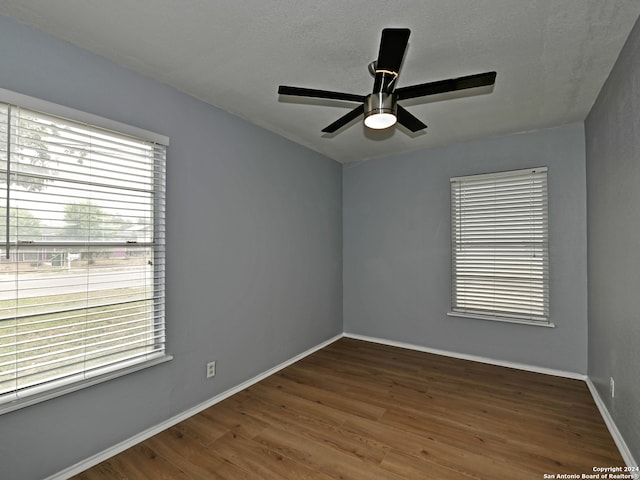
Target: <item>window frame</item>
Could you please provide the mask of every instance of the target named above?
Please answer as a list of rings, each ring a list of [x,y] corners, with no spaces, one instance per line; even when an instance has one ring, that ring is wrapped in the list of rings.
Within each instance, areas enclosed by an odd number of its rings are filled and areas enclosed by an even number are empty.
[[[554,327],[549,314],[549,220],[548,197],[548,167],[532,168],[463,176],[451,178],[451,307],[448,316],[549,327]],[[529,314],[514,309],[509,310],[509,303],[513,303],[516,295],[527,296],[521,285],[508,285],[519,281],[500,279],[500,274],[488,270],[515,266],[529,265],[529,278],[523,273],[520,282],[529,282],[529,297],[523,304],[531,304]],[[513,193],[502,190],[503,200],[493,194],[493,199],[487,200],[485,195],[466,198],[467,204],[464,212],[463,188],[467,188],[467,196],[475,194],[471,188],[500,188],[501,183],[505,189],[517,188],[519,192]],[[527,192],[531,199],[529,209],[513,206],[514,196],[520,200],[526,195],[527,187],[515,187],[508,183],[522,181],[528,178],[540,179],[540,185],[532,180]],[[523,225],[515,220],[495,220],[496,208],[510,208],[508,215],[530,214],[529,222]],[[520,258],[513,264],[501,263],[499,255],[514,255],[513,248],[520,252],[534,252],[532,260],[527,263]],[[464,219],[463,214],[470,216],[472,202],[477,209],[477,202],[482,202],[481,208],[486,214],[473,213],[473,219]],[[496,300],[504,306],[491,308],[481,304]],[[464,245],[476,249],[465,256],[457,253],[463,251]],[[516,232],[500,234],[495,227],[505,228]],[[511,240],[512,246],[497,247],[506,239]],[[483,253],[478,253],[479,245],[473,241],[482,243]],[[496,289],[496,278],[504,283]],[[487,227],[492,228],[494,233],[486,233]],[[487,301],[477,297],[487,295]],[[478,235],[489,239],[478,240]],[[478,280],[482,274],[487,280]],[[493,214],[493,224],[489,218]],[[473,279],[472,270],[477,275]],[[462,231],[467,225],[467,232]],[[515,237],[522,237],[518,242]],[[541,197],[533,199],[536,194]],[[457,304],[459,298],[464,299]]]
[[[86,369],[80,374],[49,381],[42,384],[29,387],[24,391],[16,390],[3,394],[0,400],[0,415],[53,398],[116,378],[172,360],[172,356],[167,353],[163,339],[163,348],[156,354],[152,354],[143,360],[124,360],[108,367],[95,369],[88,374]],[[110,131],[162,146],[165,150],[169,145],[169,138],[163,135],[68,107],[0,88],[0,102],[39,112]],[[155,260],[159,250],[164,257],[165,241],[165,214],[164,210],[166,167],[166,156],[162,157],[161,164],[161,173],[155,172],[158,177],[154,181],[154,201],[153,206],[155,239],[151,246]],[[162,290],[162,300],[154,304],[161,309],[160,316],[163,326],[163,332],[166,332],[166,321],[164,309],[164,286],[166,276],[164,262],[154,262],[154,276],[160,275],[159,285]],[[150,246],[145,243],[141,247]]]

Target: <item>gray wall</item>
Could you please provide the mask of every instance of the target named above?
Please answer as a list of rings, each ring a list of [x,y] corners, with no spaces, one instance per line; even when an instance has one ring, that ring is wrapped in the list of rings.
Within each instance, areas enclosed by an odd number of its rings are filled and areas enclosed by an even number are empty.
[[[637,23],[630,36],[585,123],[586,139],[588,213],[589,337],[588,374],[600,394],[636,461],[640,460],[640,247],[640,24]],[[610,398],[609,377],[615,378],[615,399]]]
[[[167,288],[168,350],[175,358],[172,362],[14,412],[0,416],[0,477],[4,479],[38,479],[59,471],[218,394],[342,332],[341,165],[156,82],[120,68],[103,59],[0,16],[0,86],[170,136],[167,218],[168,229]],[[217,377],[205,380],[205,362],[217,359]]]
[[[433,348],[585,374],[587,365],[586,210],[584,133],[582,123],[567,126],[489,139],[357,164],[346,164],[343,168],[343,268],[345,332],[376,337]],[[550,228],[550,318],[557,328],[551,328],[449,317],[451,284],[450,265],[450,177],[548,165]]]

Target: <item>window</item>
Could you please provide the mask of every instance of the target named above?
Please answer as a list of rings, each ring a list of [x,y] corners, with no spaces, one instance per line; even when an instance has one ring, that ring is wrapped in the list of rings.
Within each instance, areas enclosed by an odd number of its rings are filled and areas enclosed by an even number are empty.
[[[550,326],[548,318],[548,236],[547,167],[524,170],[451,178],[452,245],[452,310],[449,315],[519,322]]]
[[[165,352],[164,301],[164,234],[165,146],[169,141],[164,137],[4,90],[0,90],[0,412],[5,412],[170,359]]]

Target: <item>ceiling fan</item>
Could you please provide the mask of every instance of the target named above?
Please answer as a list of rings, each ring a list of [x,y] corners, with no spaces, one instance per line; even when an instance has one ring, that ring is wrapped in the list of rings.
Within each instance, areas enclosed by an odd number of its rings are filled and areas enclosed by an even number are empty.
[[[413,133],[428,127],[396,102],[403,100],[461,90],[491,85],[495,83],[496,72],[494,71],[404,87],[396,88],[398,76],[408,42],[410,30],[406,28],[385,28],[382,32],[378,58],[369,65],[369,71],[374,78],[373,92],[366,96],[354,94],[280,85],[277,92],[282,95],[321,98],[357,102],[361,104],[322,130],[322,132],[333,133],[358,117],[364,114],[364,123],[369,129],[384,129],[392,126],[398,122]]]

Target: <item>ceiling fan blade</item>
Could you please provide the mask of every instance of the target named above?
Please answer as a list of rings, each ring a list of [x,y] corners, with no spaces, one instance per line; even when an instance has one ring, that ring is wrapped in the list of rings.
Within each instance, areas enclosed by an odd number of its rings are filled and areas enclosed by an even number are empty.
[[[365,96],[340,92],[327,91],[314,89],[286,86],[280,85],[277,92],[282,95],[286,95],[307,97],[331,99],[358,102],[364,102]]]
[[[427,125],[425,124],[406,110],[402,106],[398,105],[397,108],[397,112],[398,122],[412,132],[416,132],[427,128]]]
[[[376,70],[383,70],[398,73],[404,56],[410,34],[410,30],[406,28],[388,28],[383,29],[378,57],[376,65]]]
[[[365,114],[364,113],[364,105],[360,105],[343,116],[339,118],[339,119],[323,129],[322,132],[329,133],[333,133],[361,115]]]
[[[395,90],[398,100],[402,100],[407,99],[438,94],[478,87],[492,85],[495,83],[496,71],[477,74],[428,83],[398,88]]]

